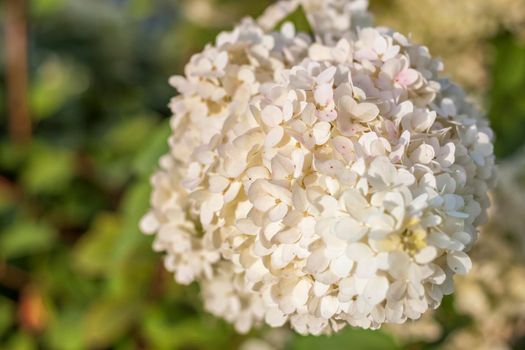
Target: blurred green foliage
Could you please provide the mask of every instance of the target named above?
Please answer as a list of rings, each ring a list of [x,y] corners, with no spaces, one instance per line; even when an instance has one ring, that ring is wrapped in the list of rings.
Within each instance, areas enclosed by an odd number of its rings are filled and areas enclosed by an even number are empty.
[[[35,128],[32,143],[24,147],[13,146],[8,137],[4,98],[0,98],[0,307],[0,349],[236,349],[248,336],[237,335],[230,326],[203,312],[196,287],[179,287],[162,267],[160,256],[150,250],[152,239],[139,233],[138,222],[148,205],[150,189],[148,179],[160,156],[167,151],[166,140],[169,134],[167,103],[174,92],[166,83],[168,75],[182,71],[184,62],[229,23],[205,26],[186,18],[181,8],[189,2],[167,0],[33,0],[30,9],[30,108]],[[509,34],[503,33],[491,42],[495,53],[493,86],[490,90],[490,117],[498,135],[497,150],[500,156],[508,156],[524,142],[525,122],[525,46]],[[383,332],[348,329],[333,337],[292,337],[287,346],[292,350],[351,348],[355,350],[398,349],[399,345]],[[219,2],[234,20],[248,14],[257,15],[270,1],[247,2],[230,0]],[[443,315],[457,322],[451,306],[444,305]],[[294,18],[305,26],[304,18],[297,13]],[[416,344],[414,349],[429,348],[433,345]],[[5,84],[0,84],[0,96],[5,96]],[[0,75],[2,82],[5,74],[2,68]]]

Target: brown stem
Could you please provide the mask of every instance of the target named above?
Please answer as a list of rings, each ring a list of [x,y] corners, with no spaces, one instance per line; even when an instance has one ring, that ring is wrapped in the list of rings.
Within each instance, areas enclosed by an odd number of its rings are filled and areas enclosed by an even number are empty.
[[[6,0],[5,34],[6,62],[7,98],[7,106],[9,118],[9,131],[12,141],[18,144],[28,143],[31,138],[31,124],[28,103],[28,66],[27,62],[28,58],[27,53],[27,4],[26,0]]]

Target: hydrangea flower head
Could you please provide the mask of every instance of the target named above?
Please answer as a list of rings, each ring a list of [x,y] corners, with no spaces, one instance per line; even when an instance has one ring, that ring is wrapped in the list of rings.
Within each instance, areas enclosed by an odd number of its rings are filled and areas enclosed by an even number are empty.
[[[144,232],[155,235],[154,250],[165,252],[165,266],[180,284],[199,283],[206,309],[234,324],[241,333],[263,323],[276,327],[289,323],[300,334],[317,334],[334,332],[348,324],[364,328],[378,328],[384,323],[399,323],[418,318],[427,310],[438,307],[444,295],[453,293],[453,275],[467,273],[473,264],[466,253],[476,239],[478,226],[484,222],[489,204],[487,193],[494,179],[493,134],[483,116],[468,102],[460,88],[439,76],[442,66],[426,48],[389,29],[370,27],[366,0],[301,0],[277,2],[256,21],[247,18],[232,31],[219,34],[215,43],[192,57],[183,76],[175,76],[169,81],[181,93],[171,101],[172,121],[171,151],[160,160],[160,168],[152,179],[151,209],[140,224]],[[286,23],[276,32],[272,28],[299,5],[303,7],[315,33],[297,33],[292,24]]]

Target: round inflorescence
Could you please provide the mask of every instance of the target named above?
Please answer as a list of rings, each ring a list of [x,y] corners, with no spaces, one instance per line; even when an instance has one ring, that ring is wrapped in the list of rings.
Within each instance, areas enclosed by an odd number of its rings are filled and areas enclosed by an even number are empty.
[[[174,76],[170,82],[181,93],[171,101],[173,132],[169,142],[172,151],[161,159],[160,168],[153,177],[152,208],[140,223],[144,232],[155,234],[154,249],[165,252],[165,265],[179,283],[199,282],[206,309],[234,324],[241,333],[263,322],[276,327],[288,323],[301,334],[320,334],[339,330],[347,324],[364,328],[378,328],[384,323],[400,323],[420,317],[424,312],[439,305],[443,296],[453,291],[453,275],[467,273],[472,265],[466,252],[476,239],[477,227],[485,221],[489,202],[487,193],[494,179],[493,134],[487,123],[455,84],[437,76],[443,66],[424,47],[413,44],[405,36],[387,29],[366,26],[365,1],[323,0],[302,1],[316,35],[297,33],[291,23],[284,24],[278,32],[266,29],[281,10],[290,11],[290,3],[280,3],[257,22],[247,18],[231,32],[221,33],[214,44],[192,57],[183,76]]]

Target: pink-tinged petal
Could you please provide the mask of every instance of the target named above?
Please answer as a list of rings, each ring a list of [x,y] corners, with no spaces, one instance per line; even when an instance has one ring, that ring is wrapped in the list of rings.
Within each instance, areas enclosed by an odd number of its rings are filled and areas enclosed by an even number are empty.
[[[335,176],[341,173],[342,169],[344,169],[344,164],[340,161],[335,159],[331,159],[323,162],[319,164],[318,169],[321,173],[331,176]]]
[[[419,78],[419,74],[416,70],[412,69],[404,69],[396,75],[395,80],[397,83],[405,87],[407,87],[415,83]]]
[[[322,84],[317,87],[314,92],[314,98],[317,104],[323,106],[325,106],[329,104],[329,102],[333,101],[333,89],[331,84]]]
[[[405,61],[398,58],[393,58],[384,63],[384,64],[381,69],[382,73],[386,74],[391,80],[395,80],[395,79],[398,74],[398,73],[402,71],[405,65]]]
[[[337,136],[332,140],[332,144],[338,153],[340,153],[346,159],[352,155],[354,154],[354,147],[352,142],[349,138],[342,136]]]
[[[325,109],[319,110],[317,113],[317,117],[321,120],[327,122],[329,122],[337,119],[337,112],[335,109],[331,108],[327,108]]]

